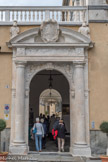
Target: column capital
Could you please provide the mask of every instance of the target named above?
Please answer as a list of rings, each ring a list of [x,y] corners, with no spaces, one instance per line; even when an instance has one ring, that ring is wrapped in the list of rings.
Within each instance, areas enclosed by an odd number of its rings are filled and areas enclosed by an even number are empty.
[[[86,62],[84,61],[73,61],[73,65],[76,67],[81,68],[83,68]]]
[[[16,67],[20,67],[24,68],[26,66],[27,62],[28,61],[16,61],[18,60],[15,61]]]

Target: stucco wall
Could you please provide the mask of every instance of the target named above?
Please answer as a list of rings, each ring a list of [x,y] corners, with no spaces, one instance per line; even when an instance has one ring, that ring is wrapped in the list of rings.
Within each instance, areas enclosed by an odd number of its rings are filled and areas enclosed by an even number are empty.
[[[6,41],[7,43],[10,39],[10,27],[12,26],[0,26],[0,39],[1,37],[0,41],[1,51],[4,52],[9,52],[7,51],[11,52],[11,48],[10,50],[6,44]],[[22,32],[30,29],[34,27],[38,27],[36,26],[20,26],[20,33],[22,33]]]
[[[97,23],[99,24],[90,24],[91,34],[91,40],[96,43],[95,44],[93,49],[89,51],[89,80],[90,98],[90,128],[91,126],[91,122],[94,121],[95,123],[95,129],[98,129],[99,126],[102,121],[107,120],[108,122],[108,24],[101,24]]]
[[[104,120],[108,120],[108,33],[108,28],[107,24],[92,23],[90,24],[91,36],[91,40],[95,43],[94,48],[89,50],[89,80],[90,98],[89,103],[90,101],[90,128],[92,129],[91,125],[92,121],[95,122],[95,129],[99,129],[99,124]],[[11,85],[12,67],[12,63],[11,58],[12,60],[12,55],[10,54],[0,54],[0,118],[5,116],[4,115],[4,104],[10,104],[10,109],[11,107]],[[10,37],[9,34],[10,26],[0,26],[0,34],[1,38],[0,40],[1,52],[9,52],[12,50],[7,47],[6,42],[8,42]],[[26,30],[37,26],[20,26],[20,31],[22,32]],[[68,27],[71,28],[77,31],[79,27]],[[8,121],[8,128],[10,125],[10,121]],[[9,88],[6,88],[6,85],[9,85]]]
[[[12,55],[10,54],[0,54],[0,118],[4,118],[4,110],[5,104],[9,104],[10,110],[9,115],[9,119],[11,118],[10,114],[11,116],[11,86],[12,70]],[[10,127],[10,120],[7,120],[7,127]]]

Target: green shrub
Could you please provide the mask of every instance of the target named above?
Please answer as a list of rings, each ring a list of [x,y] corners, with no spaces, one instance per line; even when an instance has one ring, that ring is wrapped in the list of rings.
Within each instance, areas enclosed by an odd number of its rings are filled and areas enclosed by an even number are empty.
[[[105,133],[108,133],[108,122],[104,121],[105,122],[102,122],[100,126],[100,130]]]
[[[4,130],[6,127],[6,121],[2,119],[0,119],[0,132]]]

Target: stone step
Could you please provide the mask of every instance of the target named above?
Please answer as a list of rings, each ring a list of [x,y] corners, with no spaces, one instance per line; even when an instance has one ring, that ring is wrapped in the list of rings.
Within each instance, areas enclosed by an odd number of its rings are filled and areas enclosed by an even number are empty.
[[[68,153],[62,153],[48,152],[50,153],[46,152],[48,153],[44,152],[37,153],[35,152],[31,152],[33,153],[29,153],[28,155],[8,155],[7,162],[86,162],[86,158],[82,157],[71,157],[73,156]]]

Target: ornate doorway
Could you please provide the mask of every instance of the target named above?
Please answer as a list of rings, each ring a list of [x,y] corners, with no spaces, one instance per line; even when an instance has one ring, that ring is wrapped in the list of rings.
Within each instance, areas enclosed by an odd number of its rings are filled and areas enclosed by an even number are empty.
[[[85,36],[73,30],[60,27],[58,25],[56,22],[49,21],[42,24],[41,28],[34,28],[20,34],[9,41],[9,47],[13,47],[13,69],[12,92],[12,98],[11,131],[10,152],[14,154],[26,154],[29,152],[28,141],[28,133],[29,107],[29,86],[32,79],[37,73],[43,70],[56,70],[63,74],[69,82],[70,106],[70,153],[74,156],[90,156],[91,154],[89,138],[90,138],[89,133],[89,104],[88,99],[89,101],[88,82],[88,50],[91,46],[91,40]],[[45,34],[44,31],[47,27],[48,35]],[[52,32],[52,26],[54,28],[55,36]]]

